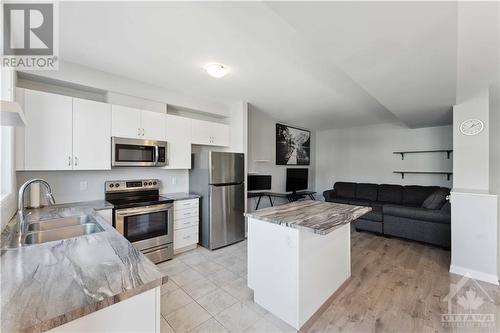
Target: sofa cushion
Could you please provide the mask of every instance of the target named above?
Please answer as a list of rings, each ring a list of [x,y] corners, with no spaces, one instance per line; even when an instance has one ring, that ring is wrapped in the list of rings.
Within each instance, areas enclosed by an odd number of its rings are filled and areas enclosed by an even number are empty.
[[[338,197],[347,198],[355,198],[356,188],[356,183],[348,182],[336,182],[334,186],[336,193]]]
[[[383,206],[383,216],[392,216],[401,217],[414,220],[418,220],[448,224],[451,222],[451,214],[444,210],[431,210],[423,208],[417,207],[413,207],[398,205],[387,204]]]
[[[332,197],[327,200],[330,202],[344,204],[350,204],[350,199],[346,198]]]
[[[367,207],[371,206],[371,204],[372,202],[368,200],[354,199],[350,199],[349,202],[350,205],[363,206],[367,206]]]
[[[383,222],[383,211],[381,206],[376,206],[371,208],[373,210],[366,214],[361,217],[362,219],[367,220],[379,222]]]
[[[421,206],[425,199],[440,187],[423,186],[411,185],[409,186],[403,186],[403,197],[402,204],[406,205],[416,205]]]
[[[356,185],[356,199],[375,201],[377,200],[378,188],[378,184],[360,183]]]
[[[426,198],[422,204],[422,208],[431,209],[439,209],[447,202],[446,198],[449,194],[450,192],[448,189],[444,188],[440,188],[431,194]]]
[[[395,185],[383,184],[378,186],[378,196],[377,201],[382,202],[397,204],[401,203],[402,201],[402,193],[403,187],[400,185]]]

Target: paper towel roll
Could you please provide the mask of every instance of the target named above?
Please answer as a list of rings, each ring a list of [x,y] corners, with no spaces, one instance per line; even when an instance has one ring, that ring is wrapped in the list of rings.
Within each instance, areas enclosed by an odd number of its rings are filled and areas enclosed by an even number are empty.
[[[34,183],[30,185],[30,207],[33,208],[39,208],[41,204],[40,201],[40,184],[38,183]]]

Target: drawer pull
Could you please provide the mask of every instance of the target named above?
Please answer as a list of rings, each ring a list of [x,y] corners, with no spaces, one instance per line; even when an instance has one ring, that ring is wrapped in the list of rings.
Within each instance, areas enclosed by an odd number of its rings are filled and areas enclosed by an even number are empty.
[[[182,224],[186,225],[190,224],[190,222],[185,222]]]
[[[183,239],[187,239],[191,238],[191,236],[184,236]]]

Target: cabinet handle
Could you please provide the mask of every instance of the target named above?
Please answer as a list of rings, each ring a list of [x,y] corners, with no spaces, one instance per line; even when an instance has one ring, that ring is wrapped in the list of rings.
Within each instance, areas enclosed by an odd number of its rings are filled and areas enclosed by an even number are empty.
[[[143,127],[142,129],[142,136],[146,135],[145,134],[145,131]]]
[[[188,239],[192,237],[189,236],[184,236],[183,239]]]
[[[191,223],[189,222],[184,222],[183,225],[187,225]]]
[[[141,128],[138,128],[138,136],[141,136]]]
[[[78,166],[78,159],[75,155],[74,159],[75,161],[75,166]]]
[[[71,156],[68,156],[68,166],[71,166]]]

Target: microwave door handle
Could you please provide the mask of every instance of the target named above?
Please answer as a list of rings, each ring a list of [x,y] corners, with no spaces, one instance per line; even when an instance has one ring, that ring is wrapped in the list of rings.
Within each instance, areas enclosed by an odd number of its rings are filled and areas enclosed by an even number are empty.
[[[157,166],[159,162],[159,146],[156,145],[155,148],[155,166]]]

